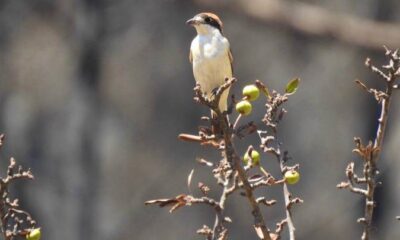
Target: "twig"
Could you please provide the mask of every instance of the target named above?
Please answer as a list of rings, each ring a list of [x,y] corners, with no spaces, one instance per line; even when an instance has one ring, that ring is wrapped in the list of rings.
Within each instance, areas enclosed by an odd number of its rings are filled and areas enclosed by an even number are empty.
[[[227,118],[219,109],[217,104],[206,104],[216,113],[219,124],[222,130],[225,147],[224,148],[224,153],[228,163],[232,165],[234,170],[236,170],[239,178],[242,183],[248,200],[251,206],[252,210],[252,214],[254,218],[254,225],[256,230],[262,234],[261,239],[271,240],[270,234],[265,222],[264,218],[262,215],[258,204],[253,193],[251,186],[247,179],[245,171],[240,164],[240,159],[235,151],[234,145],[232,141],[233,131],[230,127],[229,122]],[[234,83],[234,81],[230,80],[232,81],[227,81],[227,83],[231,82]],[[218,98],[217,97],[216,103],[218,103]],[[223,89],[224,85],[220,87]],[[216,96],[218,97],[218,90]],[[219,93],[222,94],[223,90]],[[225,88],[226,90],[229,86]]]
[[[286,211],[285,209],[286,215],[286,220],[288,225],[289,233],[289,239],[291,240],[295,240],[295,230],[296,230],[293,223],[291,209],[291,199],[290,201],[291,195],[285,182],[283,185],[284,199],[286,207]]]
[[[0,208],[1,230],[5,240],[14,240],[16,237],[20,236],[24,237],[28,234],[35,228],[36,222],[28,212],[21,209],[20,208],[18,199],[11,200],[9,193],[9,184],[16,180],[21,179],[27,179],[29,180],[34,179],[33,175],[30,170],[23,170],[21,166],[17,166],[15,159],[11,157],[9,165],[7,169],[7,173],[6,177],[0,177]],[[0,134],[0,148],[3,144],[4,134]]]
[[[367,87],[365,84],[358,80],[355,82],[358,84],[369,93],[372,94],[380,105],[381,111],[378,121],[378,126],[375,139],[367,145],[364,146],[359,138],[355,138],[356,148],[352,151],[359,154],[364,161],[363,168],[363,177],[359,178],[354,173],[354,163],[350,163],[346,169],[347,181],[338,184],[337,188],[348,188],[351,192],[363,195],[365,198],[365,202],[364,217],[359,219],[358,222],[363,223],[364,228],[361,240],[369,240],[372,226],[372,220],[375,206],[374,193],[378,183],[376,179],[378,174],[377,162],[383,146],[383,141],[388,119],[389,109],[394,89],[397,89],[396,81],[399,76],[400,68],[400,57],[397,50],[393,51],[388,49],[385,46],[386,55],[389,59],[389,63],[380,69],[372,64],[370,59],[367,59],[365,63],[368,68],[379,76],[386,84],[385,91],[381,91]],[[359,188],[354,186],[354,183],[359,184],[366,184],[366,189]],[[386,73],[382,70],[385,69]]]
[[[222,160],[215,164],[203,159],[197,160],[202,166],[213,167],[212,172],[218,183],[223,189],[218,201],[208,197],[209,187],[202,183],[197,184],[204,196],[200,198],[185,194],[181,194],[173,198],[150,200],[144,204],[157,204],[161,207],[170,207],[170,213],[184,206],[189,206],[195,204],[204,204],[212,207],[216,213],[213,229],[205,225],[196,232],[205,236],[207,240],[228,240],[228,229],[224,224],[231,221],[225,214],[225,205],[229,196],[237,190],[244,190],[239,193],[246,197],[250,205],[254,222],[253,226],[260,240],[279,240],[284,226],[288,225],[290,240],[295,240],[293,223],[291,213],[292,204],[303,202],[298,198],[292,199],[286,183],[285,177],[277,180],[259,164],[259,154],[250,144],[243,160],[247,162],[246,166],[241,166],[241,159],[237,153],[233,140],[235,135],[241,138],[246,134],[254,133],[258,128],[252,121],[243,126],[238,126],[242,115],[238,116],[233,125],[229,122],[228,115],[230,111],[221,112],[218,105],[221,95],[235,83],[236,79],[226,79],[225,83],[216,89],[213,96],[209,98],[203,94],[199,85],[194,88],[196,101],[210,108],[213,113],[213,119],[207,118],[201,118],[210,122],[218,131],[209,131],[209,127],[201,127],[199,135],[183,134],[179,135],[180,140],[198,142],[202,145],[211,143],[222,153]],[[276,140],[278,124],[286,112],[281,105],[288,100],[288,96],[295,92],[300,79],[292,79],[286,87],[285,94],[281,95],[274,91],[270,93],[267,87],[261,82],[257,80],[255,84],[267,97],[267,112],[263,120],[272,134],[262,138],[261,133],[267,133],[259,130],[263,150],[276,156],[280,165],[282,176],[289,170],[298,169],[298,165],[290,167],[285,165],[288,159],[287,152],[281,153],[280,145]],[[255,190],[260,186],[282,185],[285,198],[285,204],[286,218],[277,224],[276,232],[271,232],[267,227],[265,219],[261,212],[260,205],[271,206],[275,204],[276,200],[255,196]],[[249,169],[258,166],[261,173],[249,176]],[[188,177],[188,187],[192,182],[193,170]],[[248,155],[251,160],[246,160]],[[276,145],[271,146],[272,142]]]
[[[203,94],[198,83],[194,89],[195,93],[195,99],[198,103],[208,106],[214,113],[215,117],[212,119],[206,118],[207,121],[214,121],[210,123],[221,131],[210,135],[208,131],[201,129],[198,136],[189,134],[180,134],[179,139],[186,141],[198,142],[202,144],[212,145],[221,151],[223,158],[218,164],[214,164],[204,159],[198,160],[203,166],[214,167],[213,172],[214,176],[217,180],[217,183],[223,187],[220,199],[217,201],[206,196],[200,198],[196,198],[191,195],[181,194],[173,198],[165,199],[156,199],[145,202],[145,204],[157,204],[161,207],[171,206],[170,213],[181,207],[196,204],[204,204],[210,206],[215,209],[216,213],[213,229],[205,225],[197,231],[200,234],[205,235],[207,240],[226,240],[228,235],[227,229],[224,225],[225,222],[229,222],[224,212],[226,203],[228,196],[238,189],[243,189],[250,204],[254,221],[254,227],[260,239],[267,240],[272,240],[271,236],[261,212],[259,204],[273,205],[274,200],[267,201],[267,200],[256,199],[253,192],[255,188],[249,183],[246,172],[240,163],[241,159],[236,152],[233,142],[233,137],[236,135],[241,136],[242,132],[246,130],[250,133],[255,131],[255,126],[252,122],[243,127],[238,126],[241,115],[237,118],[234,125],[230,124],[228,117],[229,112],[221,112],[218,106],[221,95],[235,83],[237,79],[226,79],[225,83],[218,88],[214,92],[212,99]],[[204,188],[204,184],[199,184],[200,189],[205,196],[210,189]],[[190,173],[188,180],[189,186],[192,178]]]
[[[365,162],[364,174],[367,181],[367,192],[365,206],[365,214],[364,218],[365,222],[364,227],[364,231],[362,237],[363,240],[368,240],[370,233],[375,202],[374,199],[374,194],[376,186],[376,176],[378,172],[376,165],[379,157],[379,153],[382,149],[382,145],[387,124],[389,109],[390,104],[393,90],[393,86],[397,77],[395,74],[400,68],[399,61],[399,56],[396,51],[387,51],[386,55],[388,56],[393,64],[389,70],[387,78],[381,76],[386,82],[386,88],[385,92],[387,97],[382,97],[381,102],[381,113],[377,123],[379,123],[373,147],[373,151],[371,152],[371,156],[365,156],[366,164]],[[365,64],[375,73],[377,68],[371,65],[369,61]]]
[[[233,129],[237,129],[237,127],[241,118],[242,118],[242,114],[239,114],[235,121],[233,125]]]
[[[288,95],[286,94],[282,95],[274,91],[269,96],[266,104],[267,112],[262,120],[271,131],[259,131],[258,133],[261,140],[261,146],[265,152],[273,154],[276,158],[280,166],[282,177],[290,169],[298,168],[298,164],[292,167],[285,166],[288,159],[286,150],[282,155],[281,147],[281,143],[277,140],[278,125],[283,116],[287,112],[280,106],[288,100]],[[288,188],[287,184],[284,179],[278,183],[283,183],[283,192],[285,204],[285,209],[286,217],[280,225],[278,229],[275,233],[277,239],[279,240],[282,229],[283,223],[288,226],[290,240],[295,240],[295,229],[292,218],[291,208],[294,203],[301,203],[304,201],[298,198],[291,200],[291,194]]]
[[[227,229],[223,226],[224,218],[224,214],[225,204],[227,199],[228,193],[228,185],[224,186],[223,192],[221,195],[219,202],[220,211],[218,211],[216,215],[213,229],[211,239],[219,239],[221,235],[228,234],[224,231]]]

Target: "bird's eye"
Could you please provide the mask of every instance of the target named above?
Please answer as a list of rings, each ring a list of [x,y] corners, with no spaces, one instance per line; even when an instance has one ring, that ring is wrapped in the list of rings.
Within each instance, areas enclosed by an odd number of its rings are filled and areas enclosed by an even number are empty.
[[[209,17],[207,17],[203,20],[206,20],[204,21],[208,23],[211,22],[211,18]]]

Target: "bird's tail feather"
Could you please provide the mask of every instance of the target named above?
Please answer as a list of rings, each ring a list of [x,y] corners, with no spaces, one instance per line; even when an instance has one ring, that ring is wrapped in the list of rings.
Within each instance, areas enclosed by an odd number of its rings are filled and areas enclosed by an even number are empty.
[[[211,110],[211,119],[212,130],[213,134],[221,134],[222,132],[218,118],[216,112],[215,112]],[[221,112],[222,113],[228,110],[228,103],[229,89],[226,89],[222,94],[220,98],[219,104],[219,108]]]

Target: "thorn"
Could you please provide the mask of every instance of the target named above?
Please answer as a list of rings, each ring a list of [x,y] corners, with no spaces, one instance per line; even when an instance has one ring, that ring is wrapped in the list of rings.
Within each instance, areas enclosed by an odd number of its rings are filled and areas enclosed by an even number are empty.
[[[361,223],[366,224],[366,219],[364,218],[358,218],[357,221],[357,223]]]

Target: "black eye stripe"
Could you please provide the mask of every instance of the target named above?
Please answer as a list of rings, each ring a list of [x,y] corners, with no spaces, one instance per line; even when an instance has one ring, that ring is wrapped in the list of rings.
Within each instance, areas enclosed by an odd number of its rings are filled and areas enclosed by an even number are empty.
[[[214,19],[210,17],[205,17],[204,20],[206,23],[218,29],[219,29],[220,32],[222,32],[222,30],[220,24]]]

